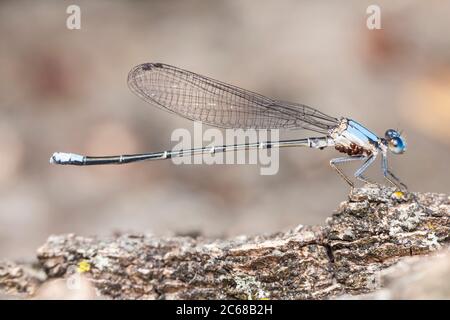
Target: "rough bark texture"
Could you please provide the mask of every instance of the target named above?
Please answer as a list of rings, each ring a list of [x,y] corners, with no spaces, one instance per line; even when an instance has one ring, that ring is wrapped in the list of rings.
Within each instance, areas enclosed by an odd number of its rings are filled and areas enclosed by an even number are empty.
[[[364,298],[430,297],[434,295],[443,298],[450,298],[449,285],[446,281],[431,280],[437,274],[448,280],[450,256],[447,246],[450,241],[450,198],[441,194],[403,194],[388,188],[371,185],[351,191],[348,201],[343,202],[323,226],[312,227],[300,226],[292,230],[270,235],[211,241],[207,239],[185,237],[159,238],[148,235],[124,235],[108,238],[89,238],[72,235],[51,236],[38,251],[40,266],[45,272],[47,280],[39,280],[24,273],[14,276],[5,265],[0,265],[0,288],[10,293],[15,290],[31,296],[42,281],[47,283],[53,278],[62,278],[76,280],[79,276],[94,287],[97,293],[103,297],[121,299],[222,299],[226,298],[249,299],[314,299],[357,296]],[[423,272],[425,282],[417,282],[417,278],[408,279],[412,273]],[[440,257],[430,257],[429,254],[440,249]],[[415,291],[409,291],[407,284],[415,282]],[[417,292],[417,296],[411,296],[411,292]],[[424,272],[434,268],[435,272]],[[400,273],[397,266],[403,266]]]
[[[18,263],[7,261],[0,261],[0,298],[17,297],[21,297],[26,298],[34,294],[40,286],[42,282],[46,280],[46,276],[42,269],[38,265],[29,263]]]

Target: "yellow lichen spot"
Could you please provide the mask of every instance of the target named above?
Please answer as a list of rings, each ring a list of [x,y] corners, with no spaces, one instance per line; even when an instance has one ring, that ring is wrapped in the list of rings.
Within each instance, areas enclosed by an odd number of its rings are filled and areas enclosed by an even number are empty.
[[[89,262],[87,260],[83,260],[78,263],[78,267],[77,269],[78,273],[82,273],[90,271],[91,266]]]
[[[270,298],[266,297],[262,297],[264,298],[260,298],[257,300],[270,300]]]
[[[404,193],[401,191],[397,191],[393,193],[393,195],[396,199],[400,199],[404,197]]]

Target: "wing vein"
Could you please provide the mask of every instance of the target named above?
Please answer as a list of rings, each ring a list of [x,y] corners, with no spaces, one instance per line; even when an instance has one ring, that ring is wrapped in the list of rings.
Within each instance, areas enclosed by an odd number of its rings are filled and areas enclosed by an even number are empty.
[[[174,113],[191,120],[203,122],[210,125],[223,128],[262,129],[306,129],[326,134],[331,129],[338,125],[338,119],[327,115],[309,106],[271,99],[256,93],[216,80],[168,65],[157,63],[146,63],[133,67],[128,76],[128,84],[131,90],[145,101],[169,112]]]

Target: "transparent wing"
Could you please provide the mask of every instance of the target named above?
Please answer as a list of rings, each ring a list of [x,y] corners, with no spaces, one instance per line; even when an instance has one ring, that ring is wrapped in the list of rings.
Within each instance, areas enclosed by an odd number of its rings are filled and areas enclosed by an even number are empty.
[[[326,134],[328,130],[338,125],[338,120],[308,106],[275,100],[263,96],[210,78],[171,66],[159,63],[146,63],[133,67],[128,76],[128,85],[133,92],[146,101],[160,108],[194,121],[200,121],[209,125],[223,128],[288,129],[306,129]]]

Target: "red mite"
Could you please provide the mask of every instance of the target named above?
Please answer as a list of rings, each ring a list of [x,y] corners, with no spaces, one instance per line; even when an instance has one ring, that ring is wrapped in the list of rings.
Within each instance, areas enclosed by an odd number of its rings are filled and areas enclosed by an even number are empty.
[[[348,147],[341,145],[336,145],[335,148],[338,151],[342,153],[345,153],[350,156],[367,154],[365,155],[370,155],[373,153],[369,150],[367,150],[362,147],[355,144],[356,143],[352,143],[351,142],[350,147]]]

